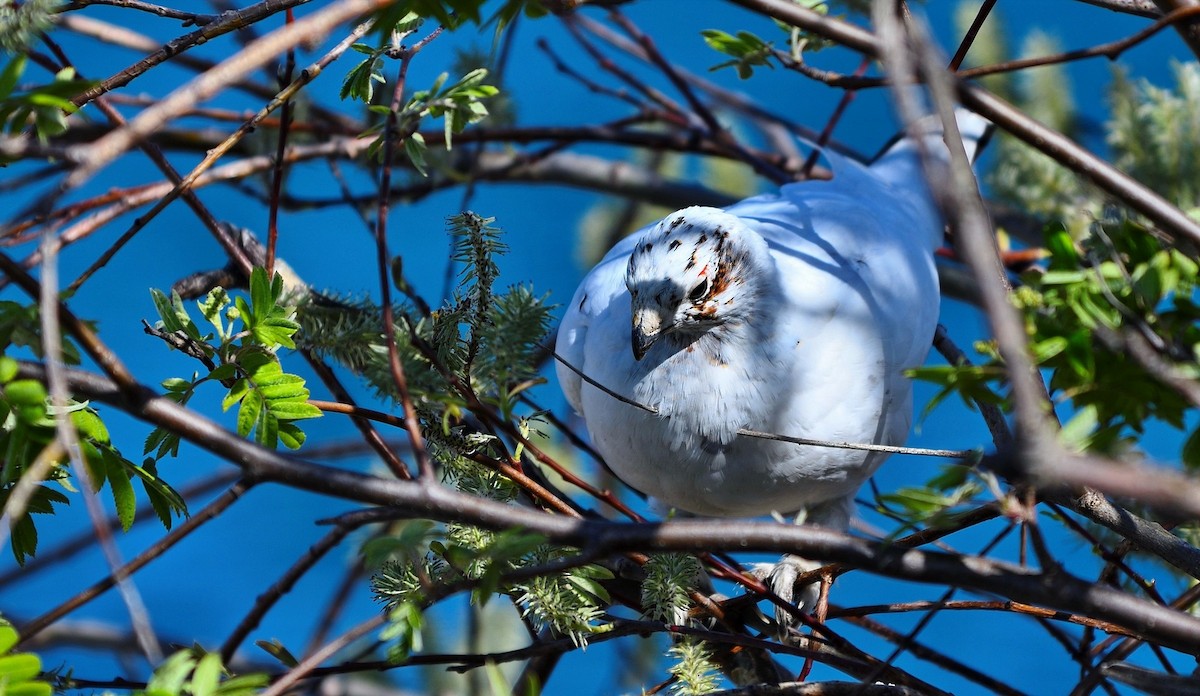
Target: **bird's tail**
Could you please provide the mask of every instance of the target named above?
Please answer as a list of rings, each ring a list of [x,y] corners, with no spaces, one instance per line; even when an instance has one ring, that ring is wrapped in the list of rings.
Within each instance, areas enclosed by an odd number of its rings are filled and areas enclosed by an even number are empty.
[[[868,167],[872,175],[902,190],[917,192],[918,196],[910,198],[910,202],[916,205],[918,215],[929,223],[920,225],[928,228],[930,233],[929,243],[931,249],[939,247],[943,240],[941,217],[929,191],[926,173],[921,161],[921,149],[934,161],[948,164],[949,156],[940,120],[934,115],[916,124],[921,147],[913,136],[898,137]],[[958,127],[967,156],[973,162],[991,134],[993,127],[989,121],[959,106],[955,112]],[[938,173],[934,170],[934,186],[937,186]]]
[[[918,144],[912,136],[901,133],[889,142],[870,164],[870,169],[879,177],[897,183],[904,183],[912,176],[920,176],[921,166]],[[972,162],[990,137],[993,127],[990,121],[961,107],[957,107],[955,111],[956,121],[968,159]],[[915,127],[929,156],[940,161],[948,161],[949,154],[944,141],[944,135],[940,120],[935,114],[915,123]]]

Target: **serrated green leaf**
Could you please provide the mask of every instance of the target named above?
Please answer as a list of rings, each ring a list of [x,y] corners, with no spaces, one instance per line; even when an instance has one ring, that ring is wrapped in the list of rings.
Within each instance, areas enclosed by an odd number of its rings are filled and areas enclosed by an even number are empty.
[[[316,418],[320,417],[324,414],[320,409],[307,402],[287,401],[285,402],[269,402],[268,408],[275,417],[282,420],[296,420]]]
[[[255,324],[252,330],[254,337],[262,344],[272,348],[278,345],[291,349],[295,349],[295,344],[291,337],[301,328],[298,323],[288,318],[277,316],[272,316],[263,319]]]
[[[261,395],[254,391],[248,391],[242,399],[237,418],[237,432],[242,437],[248,437],[254,429],[259,420],[262,413],[264,404]]]
[[[271,375],[282,374],[282,368],[274,354],[258,349],[251,349],[240,354],[237,362],[251,377],[256,382],[265,379]]]
[[[270,449],[275,449],[278,444],[278,430],[279,420],[267,409],[261,409],[255,428],[255,441],[259,444]]]
[[[172,513],[184,516],[188,515],[186,503],[180,494],[158,476],[154,469],[153,459],[148,461],[141,467],[128,463],[128,467],[141,481],[144,489],[157,515],[165,528],[169,530],[172,525]]]
[[[109,433],[104,423],[96,413],[88,409],[76,410],[71,415],[71,419],[80,435],[86,438],[102,444],[108,444],[110,440]]]
[[[250,382],[245,378],[240,378],[231,386],[222,401],[222,411],[228,411],[233,405],[242,401],[249,392],[250,388]]]
[[[23,566],[26,558],[35,556],[38,544],[38,535],[32,516],[26,515],[12,524],[11,529],[10,545],[18,565]]]
[[[45,514],[53,514],[53,505],[70,505],[70,500],[64,494],[54,489],[41,484],[33,490],[27,509],[31,512],[35,512]]]
[[[177,457],[180,444],[180,435],[173,433],[167,433],[160,444],[155,454],[155,459],[161,459],[168,454],[173,457]]]
[[[104,452],[106,474],[119,520],[123,530],[127,533],[132,526],[136,512],[136,496],[126,468],[120,457],[110,452]]]
[[[274,299],[271,293],[271,285],[265,270],[261,267],[256,267],[251,270],[250,289],[252,311],[255,319],[261,319],[268,316],[269,311],[274,305]]]
[[[285,421],[279,422],[278,435],[279,439],[288,449],[295,450],[300,449],[306,440],[306,434],[299,427],[292,423]]]
[[[181,331],[185,326],[176,312],[171,300],[160,290],[152,288],[151,293],[154,305],[165,330],[169,332]]]
[[[284,374],[256,383],[256,389],[268,402],[296,400],[305,400],[310,392],[305,388],[303,378],[294,375]]]
[[[143,489],[158,519],[165,529],[169,531],[173,525],[173,518],[170,505],[164,496],[150,484],[143,479],[142,482]]]
[[[970,468],[957,464],[953,464],[944,467],[942,471],[928,482],[929,487],[936,490],[944,491],[956,488],[966,483],[970,474]]]
[[[237,295],[234,299],[233,309],[236,313],[236,316],[242,320],[247,327],[251,327],[256,320],[252,313],[249,305],[243,297]]]
[[[223,381],[235,377],[237,373],[237,366],[233,363],[226,363],[215,367],[209,374],[207,378],[218,381]]]

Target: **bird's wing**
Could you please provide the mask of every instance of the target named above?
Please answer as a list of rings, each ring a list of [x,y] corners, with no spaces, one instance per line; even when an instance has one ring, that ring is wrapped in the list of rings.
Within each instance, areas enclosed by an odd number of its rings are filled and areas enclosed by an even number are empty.
[[[627,237],[613,247],[582,281],[565,313],[559,328],[556,343],[556,352],[563,361],[556,361],[556,373],[562,389],[573,409],[584,416],[581,396],[582,378],[571,367],[590,375],[585,347],[588,330],[616,297],[626,292],[624,278],[629,256],[636,243],[639,233]]]
[[[925,196],[920,178],[900,185],[881,179],[870,168],[855,164],[836,167],[834,179],[785,185],[779,193],[754,197],[727,209],[750,224],[767,241],[777,266],[788,319],[776,329],[781,353],[790,352],[795,367],[789,370],[794,400],[781,416],[779,429],[794,435],[819,438],[899,443],[905,438],[910,422],[910,387],[901,370],[920,365],[927,355],[939,313],[939,295],[930,239],[941,236],[941,221],[918,200]],[[838,431],[839,427],[872,428],[879,424],[880,431]]]

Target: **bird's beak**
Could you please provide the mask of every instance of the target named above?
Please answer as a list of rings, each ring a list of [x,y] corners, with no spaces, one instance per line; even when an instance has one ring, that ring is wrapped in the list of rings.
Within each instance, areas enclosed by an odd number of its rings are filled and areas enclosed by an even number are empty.
[[[662,322],[658,313],[649,309],[639,309],[634,311],[631,340],[632,338],[632,349],[635,360],[640,361],[651,347],[660,337],[662,333]]]

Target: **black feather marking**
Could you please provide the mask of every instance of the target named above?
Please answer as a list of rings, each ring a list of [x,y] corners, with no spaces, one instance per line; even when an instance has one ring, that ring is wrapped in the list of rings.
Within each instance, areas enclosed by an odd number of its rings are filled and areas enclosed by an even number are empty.
[[[668,249],[672,251],[677,248],[682,244],[681,240],[676,239],[671,242]]]

